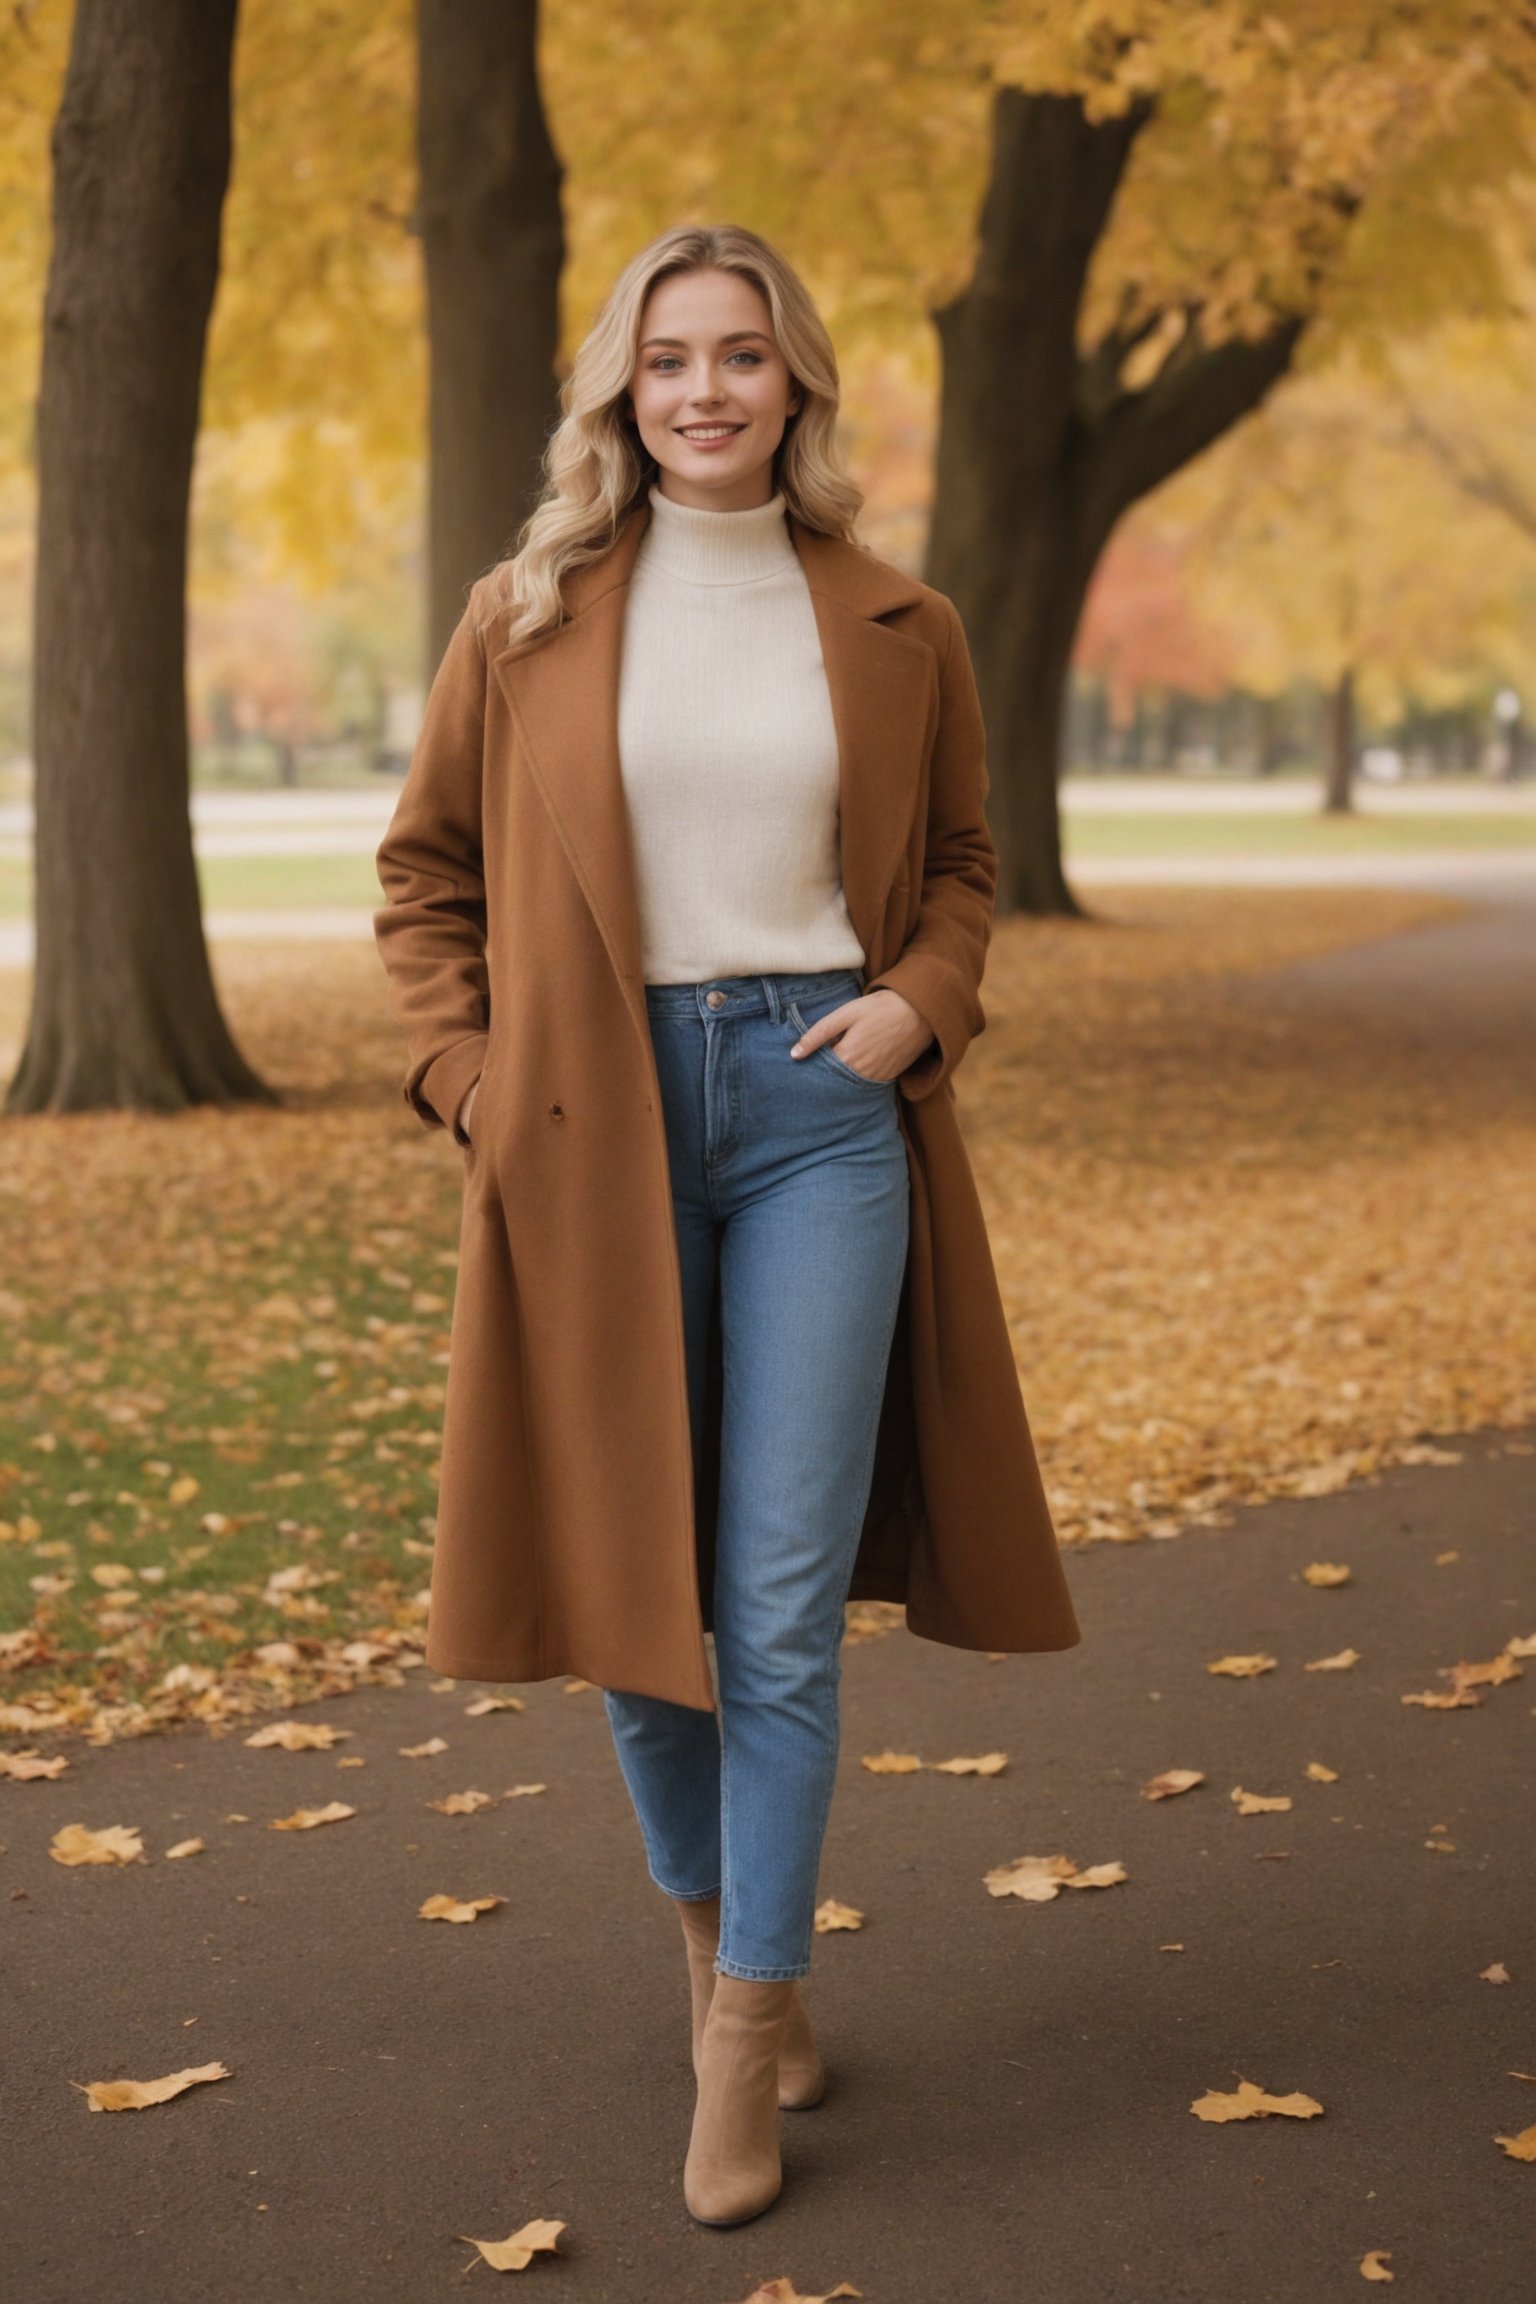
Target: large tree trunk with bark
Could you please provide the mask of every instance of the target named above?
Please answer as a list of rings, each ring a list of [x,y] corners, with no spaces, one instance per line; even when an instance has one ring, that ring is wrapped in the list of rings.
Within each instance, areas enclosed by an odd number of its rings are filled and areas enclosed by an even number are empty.
[[[1324,813],[1353,812],[1357,746],[1353,669],[1346,666],[1327,696],[1325,706]]]
[[[1123,364],[1170,316],[1125,305],[1125,317],[1086,356],[1078,350],[1079,315],[1090,264],[1150,105],[1136,104],[1118,118],[1091,121],[1078,97],[1000,89],[994,105],[992,165],[971,283],[934,317],[943,363],[934,511],[924,575],[962,610],[988,727],[990,822],[999,853],[998,911],[1079,912],[1061,863],[1058,792],[1067,673],[1086,592],[1104,546],[1123,512],[1253,409],[1289,364],[1304,323],[1284,316],[1258,341],[1204,342],[1197,307],[1184,311],[1182,336],[1146,385],[1123,383]]]
[[[230,165],[230,67],[237,0],[77,0],[63,100],[53,133],[53,243],[46,295],[37,433],[39,497],[33,690],[36,827],[36,968],[28,1039],[6,1099],[8,1113],[128,1106],[169,1112],[199,1101],[276,1100],[235,1048],[218,1006],[203,934],[191,832],[185,688],[185,592],[188,507],[207,325],[217,280],[222,206]]]
[[[507,553],[539,490],[543,449],[558,411],[559,288],[564,261],[562,171],[544,116],[537,67],[538,0],[418,0],[420,221],[425,253],[429,347],[428,672],[434,670],[464,609],[467,586]]]

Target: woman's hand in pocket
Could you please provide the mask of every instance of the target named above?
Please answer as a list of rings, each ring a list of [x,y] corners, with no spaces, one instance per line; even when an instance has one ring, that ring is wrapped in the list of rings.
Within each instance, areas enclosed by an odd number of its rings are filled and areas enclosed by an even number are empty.
[[[886,986],[836,1007],[811,1025],[792,1049],[792,1055],[801,1060],[825,1044],[834,1044],[837,1057],[849,1068],[875,1081],[886,1082],[898,1076],[931,1045],[934,1035],[927,1022],[904,996]]]

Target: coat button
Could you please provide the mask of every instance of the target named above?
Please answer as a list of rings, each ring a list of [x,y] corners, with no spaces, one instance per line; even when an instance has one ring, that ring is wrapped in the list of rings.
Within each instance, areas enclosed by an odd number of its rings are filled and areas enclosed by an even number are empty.
[[[706,1005],[713,1009],[717,1009],[725,1004],[727,996],[723,991],[716,989],[706,993]]]

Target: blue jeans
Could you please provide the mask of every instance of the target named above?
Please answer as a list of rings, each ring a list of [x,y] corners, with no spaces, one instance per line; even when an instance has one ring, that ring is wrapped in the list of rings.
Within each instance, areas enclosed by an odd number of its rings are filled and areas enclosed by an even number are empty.
[[[647,985],[645,994],[662,1095],[680,1265],[695,1474],[700,1472],[711,1296],[719,1273],[724,1381],[712,1632],[719,1709],[714,1714],[629,1692],[603,1691],[619,1761],[639,1820],[651,1879],[668,1895],[689,1901],[721,1895],[720,1973],[780,1981],[809,1971],[819,1861],[838,1757],[843,1614],[871,1484],[878,1423],[907,1253],[909,1185],[895,1083],[866,1079],[827,1048],[797,1060],[789,1053],[804,1029],[863,989],[859,973],[843,970]]]

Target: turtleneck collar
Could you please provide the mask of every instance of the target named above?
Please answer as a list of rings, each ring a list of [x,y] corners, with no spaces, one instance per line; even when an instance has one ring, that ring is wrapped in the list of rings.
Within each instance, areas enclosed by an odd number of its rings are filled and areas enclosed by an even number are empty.
[[[798,560],[788,527],[786,497],[779,490],[763,505],[742,510],[718,511],[687,506],[663,495],[658,484],[652,483],[648,491],[651,519],[641,547],[646,556],[666,572],[685,581],[713,585],[751,582],[778,573]]]

